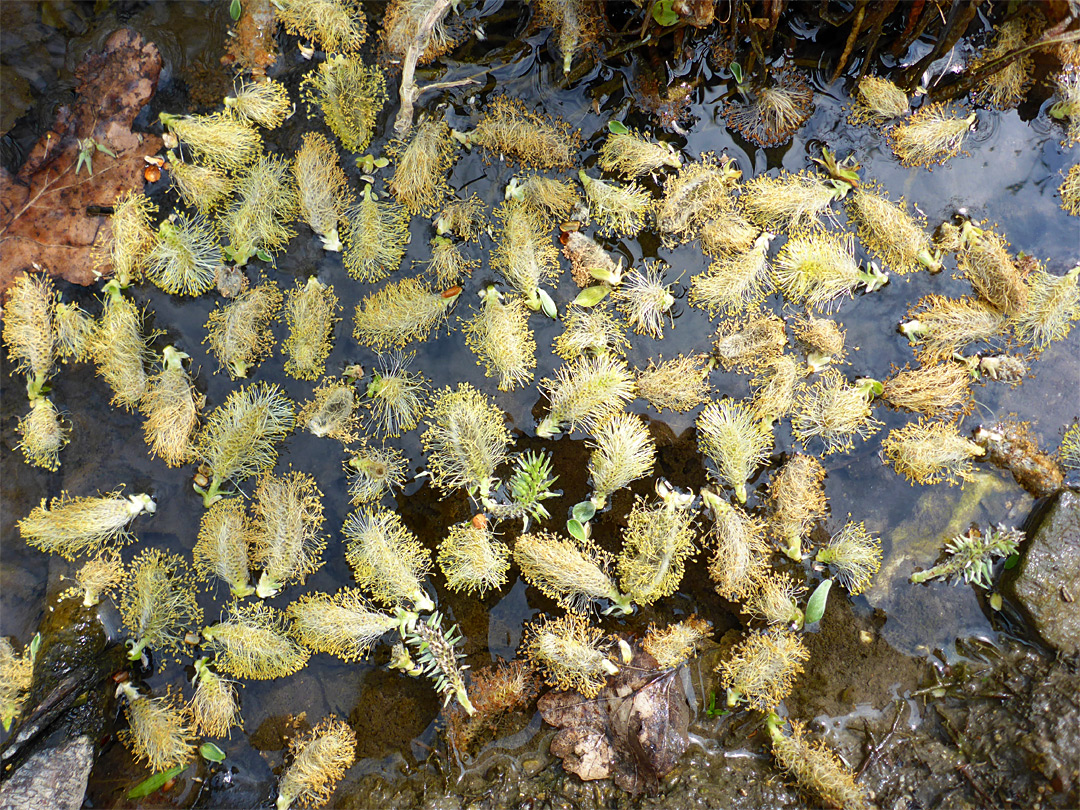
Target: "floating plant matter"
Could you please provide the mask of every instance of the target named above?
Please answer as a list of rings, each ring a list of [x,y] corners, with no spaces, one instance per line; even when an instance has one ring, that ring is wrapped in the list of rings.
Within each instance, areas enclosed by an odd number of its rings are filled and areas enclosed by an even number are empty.
[[[206,399],[196,391],[182,362],[190,357],[171,346],[166,346],[162,353],[162,370],[149,380],[147,391],[140,407],[146,417],[144,424],[144,433],[151,455],[162,458],[168,466],[179,466],[192,460],[194,456],[193,438],[198,427],[199,413]]]
[[[390,282],[357,305],[354,318],[354,336],[359,343],[378,350],[384,350],[392,346],[402,347],[411,341],[424,339],[445,319],[461,292],[460,286],[440,292],[434,291],[417,278],[406,278],[396,282]]]
[[[16,448],[22,451],[26,463],[50,471],[56,471],[60,467],[59,453],[68,444],[70,435],[70,425],[65,423],[56,407],[47,396],[40,396],[30,402],[30,411],[17,422],[16,431],[20,438]]]
[[[302,472],[292,471],[282,477],[263,475],[255,492],[251,555],[252,562],[262,570],[255,593],[261,598],[273,596],[288,584],[303,584],[307,576],[321,567],[326,538],[322,531],[324,519],[320,491],[314,478]]]
[[[297,424],[316,436],[326,436],[337,440],[347,445],[356,440],[359,420],[356,414],[357,404],[357,396],[355,388],[351,381],[327,379],[313,393],[313,399],[302,407],[296,418]]]
[[[948,422],[920,420],[891,431],[881,445],[885,458],[892,463],[897,473],[906,476],[911,483],[930,484],[945,481],[954,484],[961,480],[967,480],[973,476],[971,460],[981,458],[986,451],[977,444],[961,436],[954,425]]]
[[[556,117],[530,112],[520,100],[504,95],[498,95],[488,103],[485,113],[472,131],[457,137],[465,143],[478,145],[498,155],[516,158],[524,165],[534,168],[570,168],[581,141],[580,132],[572,129],[568,123]]]
[[[320,63],[317,69],[306,74],[301,84],[301,93],[308,104],[321,107],[327,125],[347,149],[359,153],[366,149],[374,133],[377,118],[387,99],[385,77],[379,68],[366,66],[359,57],[337,54]]]
[[[903,90],[887,79],[876,76],[863,76],[858,83],[856,91],[856,104],[853,108],[850,118],[855,125],[867,122],[879,126],[887,124],[893,120],[907,114],[909,110],[909,100]]]
[[[798,720],[791,720],[792,733],[787,735],[783,733],[784,720],[774,713],[770,713],[765,723],[772,743],[773,754],[782,768],[793,776],[800,786],[818,796],[826,805],[851,810],[866,810],[870,805],[864,790],[855,783],[854,775],[836,755],[822,744],[809,741],[805,736],[805,726]]]
[[[265,255],[282,251],[295,234],[289,223],[293,221],[297,212],[298,202],[295,181],[289,161],[275,155],[262,155],[250,165],[245,167],[246,171],[237,182],[237,196],[225,211],[220,223],[223,234],[230,241],[225,250],[226,255],[240,267],[262,251]]]
[[[298,379],[315,380],[325,372],[326,359],[333,347],[333,327],[340,319],[337,315],[340,309],[333,287],[322,283],[314,276],[288,291],[284,311],[290,332],[282,348],[286,354],[285,373]]]
[[[245,512],[243,498],[233,497],[218,501],[202,516],[197,542],[192,552],[196,572],[204,582],[216,577],[228,585],[232,595],[239,598],[251,595],[255,590],[250,581],[249,562],[253,540],[251,526]]]
[[[795,679],[803,670],[803,664],[810,656],[799,635],[789,632],[754,632],[736,646],[731,655],[718,668],[722,682],[727,690],[727,705],[734,708],[744,701],[757,711],[769,711],[787,697],[793,687]]]
[[[356,51],[366,40],[366,21],[358,0],[278,0],[275,4],[275,15],[288,32],[302,38],[315,40],[328,53]]]
[[[343,249],[339,236],[339,223],[346,219],[346,209],[354,202],[345,175],[338,163],[336,151],[326,137],[319,133],[306,133],[292,167],[296,181],[298,194],[298,207],[300,216],[320,238],[326,251],[339,252]]]
[[[247,172],[259,156],[262,146],[261,136],[249,122],[225,112],[203,115],[174,115],[162,112],[158,115],[161,123],[191,151],[199,162],[230,172]]]
[[[541,673],[546,683],[556,688],[576,691],[586,698],[594,698],[603,688],[609,675],[618,674],[619,668],[608,656],[602,630],[591,624],[587,618],[571,613],[558,618],[543,617],[539,622],[527,624],[522,639],[522,653]]]
[[[179,555],[164,553],[157,549],[144,549],[131,563],[129,576],[125,580],[120,609],[124,622],[131,634],[127,658],[133,661],[139,661],[148,647],[155,652],[163,669],[167,652],[178,658],[186,631],[201,624],[203,613],[196,600],[193,577],[185,559]]]
[[[532,381],[536,360],[535,354],[536,346],[532,331],[528,326],[528,311],[521,299],[515,297],[504,303],[501,295],[494,286],[488,286],[481,294],[482,308],[475,316],[464,324],[467,345],[477,354],[478,362],[486,367],[485,375],[498,379],[498,390],[507,391],[526,385]]]
[[[369,447],[365,444],[344,462],[345,471],[350,475],[349,484],[349,491],[351,502],[354,506],[377,501],[386,493],[391,493],[403,486],[407,480],[408,462],[403,453],[395,448],[378,448]]]
[[[201,214],[191,218],[183,213],[177,213],[159,225],[158,234],[147,259],[146,275],[166,293],[184,295],[199,295],[213,288],[218,268],[223,262],[223,255],[215,228]]]
[[[623,404],[633,398],[634,392],[633,378],[625,363],[605,354],[593,357],[583,356],[558,368],[553,379],[545,379],[540,384],[549,397],[550,411],[537,427],[537,435],[543,438],[550,438],[567,426],[572,430],[580,428],[590,429],[603,418],[621,409]]]
[[[242,725],[235,685],[212,670],[208,665],[208,658],[204,657],[195,661],[195,690],[187,708],[194,726],[199,732],[208,736],[221,737],[228,737],[233,727]]]
[[[962,153],[964,140],[976,121],[976,112],[965,115],[961,112],[955,112],[941,104],[929,104],[919,109],[907,122],[896,127],[887,134],[894,153],[905,167],[929,167],[935,164],[941,164]]]
[[[702,411],[697,420],[699,451],[715,465],[714,478],[734,489],[740,503],[745,504],[747,497],[746,484],[754,475],[759,467],[766,462],[773,445],[773,436],[770,426],[759,421],[755,412],[743,402],[725,398],[719,402],[709,403]]]
[[[229,483],[236,485],[251,476],[271,468],[277,457],[276,443],[281,441],[294,427],[294,405],[275,384],[257,383],[231,392],[223,405],[211,412],[202,431],[196,439],[196,453],[207,466],[206,482],[196,482],[196,490],[203,495],[204,505],[208,507],[222,496],[221,487]]]
[[[118,491],[109,495],[96,497],[70,497],[64,493],[48,502],[44,500],[18,523],[20,534],[28,544],[45,552],[57,554],[72,561],[77,555],[102,552],[109,542],[123,544],[134,540],[127,530],[130,523],[142,513],[154,514],[157,505],[148,494],[138,494],[125,497]]]
[[[582,542],[558,536],[547,531],[520,535],[514,547],[514,559],[526,581],[570,611],[581,611],[595,601],[606,600],[613,604],[605,612],[632,613],[631,596],[622,595],[610,573],[612,557],[590,542]]]
[[[505,584],[510,566],[510,552],[506,545],[497,539],[487,521],[472,521],[451,525],[439,548],[438,563],[447,581],[447,586],[456,591],[476,592],[481,598],[488,589],[496,590]]]
[[[667,143],[655,143],[629,129],[628,131],[610,131],[600,151],[600,159],[599,164],[604,171],[616,173],[627,179],[632,179],[655,171],[665,166],[676,169],[681,168],[681,161],[673,147]]]
[[[870,403],[881,384],[865,378],[852,386],[834,369],[825,369],[818,381],[800,391],[797,397],[796,413],[792,420],[792,432],[805,447],[815,439],[823,443],[823,453],[846,452],[853,448],[855,438],[867,439],[879,430],[884,423],[874,418]]]
[[[346,269],[351,277],[361,282],[379,282],[399,268],[410,239],[408,229],[409,216],[403,206],[388,200],[380,201],[373,197],[370,184],[364,188],[360,202],[349,209],[344,217],[348,223],[345,233],[346,248],[343,260]]]
[[[225,98],[223,102],[227,110],[258,125],[268,129],[276,129],[292,112],[292,107],[287,90],[283,84],[270,79],[253,82],[242,82],[234,90],[233,95]]]
[[[812,90],[802,75],[789,67],[773,72],[769,79],[770,83],[756,88],[748,101],[730,101],[724,111],[728,127],[737,131],[740,135],[758,146],[765,148],[775,147],[786,143],[811,115],[814,108]]]
[[[284,677],[300,670],[306,664],[310,654],[289,637],[283,613],[262,603],[244,604],[233,602],[225,620],[203,629],[204,648],[214,653],[215,666],[235,677],[263,680]]]
[[[411,430],[418,425],[429,393],[429,385],[422,373],[408,371],[416,353],[404,354],[398,350],[379,357],[379,370],[374,373],[372,382],[367,386],[365,403],[368,409],[368,422],[372,429],[386,437],[398,437],[403,432]]]
[[[348,724],[331,715],[322,720],[307,733],[291,740],[289,747],[292,760],[283,773],[278,787],[277,810],[287,810],[297,801],[301,806],[316,808],[323,806],[328,802],[336,786],[355,759],[356,734]]]
[[[212,311],[206,323],[207,335],[205,342],[209,343],[210,349],[232,379],[245,378],[253,365],[270,354],[274,345],[274,337],[270,328],[271,322],[277,318],[283,299],[282,293],[274,281],[267,281],[249,289]]]
[[[428,465],[434,485],[446,493],[460,486],[482,500],[491,493],[497,469],[509,456],[510,435],[504,424],[503,414],[485,395],[465,383],[460,383],[456,389],[446,388],[435,395],[427,419],[428,427],[421,438],[428,457]]]
[[[862,523],[848,523],[827,542],[817,553],[815,557],[816,562],[830,566],[836,578],[852,595],[857,595],[867,589],[873,576],[877,573],[881,565],[882,553],[879,539],[868,533]]]
[[[187,762],[195,756],[195,735],[187,723],[183,711],[170,693],[160,698],[153,698],[139,694],[133,684],[126,682],[117,687],[117,695],[125,697],[128,728],[119,732],[119,740],[132,751],[137,761],[145,761],[152,771],[163,771],[173,766]]]

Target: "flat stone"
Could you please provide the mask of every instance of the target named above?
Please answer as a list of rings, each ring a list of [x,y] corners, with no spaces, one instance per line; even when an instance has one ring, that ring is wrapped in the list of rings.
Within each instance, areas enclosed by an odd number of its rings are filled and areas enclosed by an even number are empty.
[[[1026,611],[1035,630],[1046,643],[1063,653],[1072,654],[1080,651],[1080,493],[1066,489],[1061,492],[1025,545],[1011,590]]]

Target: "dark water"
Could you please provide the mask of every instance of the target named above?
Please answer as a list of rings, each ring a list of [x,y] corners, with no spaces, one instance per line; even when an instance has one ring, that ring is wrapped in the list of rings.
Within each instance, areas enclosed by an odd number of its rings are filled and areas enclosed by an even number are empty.
[[[1077,221],[1058,208],[1057,186],[1079,151],[1060,148],[1061,129],[1037,109],[1005,112],[981,111],[966,155],[932,171],[901,168],[877,132],[845,123],[846,87],[817,77],[814,115],[791,143],[777,150],[757,150],[724,128],[718,109],[727,85],[706,71],[691,110],[697,120],[684,136],[665,134],[689,161],[707,150],[734,156],[745,179],[779,168],[807,168],[810,153],[824,142],[839,155],[856,154],[864,177],[878,179],[894,200],[902,195],[926,215],[931,228],[964,207],[974,219],[997,223],[1017,250],[1035,255],[1054,274],[1063,274],[1078,261]],[[25,408],[22,386],[4,363],[0,632],[25,644],[62,579],[77,567],[27,548],[14,524],[44,497],[109,491],[123,483],[128,492],[151,492],[158,504],[157,515],[135,523],[139,548],[162,547],[191,556],[203,508],[191,485],[192,467],[172,471],[146,454],[140,417],[108,407],[110,392],[89,365],[65,366],[54,380],[53,399],[74,426],[55,475],[28,468],[14,448],[14,424]],[[879,458],[881,438],[913,417],[877,404],[875,414],[887,427],[851,452],[827,457],[828,531],[858,519],[883,538],[884,565],[871,590],[852,601],[857,615],[880,611],[883,635],[901,655],[950,654],[957,637],[991,635],[999,628],[974,590],[940,584],[914,588],[906,577],[938,556],[942,531],[959,508],[969,521],[1020,524],[1033,501],[1007,477],[990,470],[987,488],[911,487]],[[221,744],[239,782],[250,784],[252,796],[268,797],[281,761],[282,718],[304,712],[311,724],[329,713],[348,719],[358,733],[360,760],[346,782],[370,773],[403,774],[427,757],[440,704],[429,684],[383,669],[386,646],[359,666],[320,654],[292,678],[246,683],[242,691],[244,726]],[[61,7],[68,15],[50,26],[31,15],[4,34],[5,68],[29,77],[26,84],[5,81],[3,103],[18,106],[19,91],[38,102],[5,145],[5,161],[29,144],[34,120],[48,121],[49,94],[61,96],[82,53],[102,40],[119,21],[144,31],[167,58],[161,90],[150,111],[184,112],[191,84],[215,73],[226,19],[218,5],[208,26],[203,5],[166,3],[144,6],[115,5],[95,20],[79,5]],[[570,121],[587,139],[581,165],[591,167],[610,118],[651,130],[650,121],[631,109],[626,82],[634,68],[599,68],[567,90],[542,32],[521,42],[519,19],[504,8],[501,23],[488,26],[488,42],[468,45],[471,64],[454,65],[447,79],[486,69],[478,86],[423,100],[457,128],[466,130],[495,88]],[[490,394],[514,432],[516,449],[551,449],[564,496],[548,503],[554,518],[544,528],[559,529],[567,508],[588,496],[587,448],[580,432],[554,442],[536,441],[533,428],[546,408],[536,388],[500,393],[464,344],[457,320],[469,316],[479,290],[493,278],[486,256],[493,243],[486,236],[474,254],[483,260],[438,336],[408,348],[435,389],[465,381]],[[931,291],[956,297],[971,288],[947,272],[895,278],[882,291],[842,302],[834,316],[847,331],[848,377],[888,377],[891,367],[914,363],[913,352],[896,328],[910,304]],[[974,386],[978,405],[961,429],[1013,413],[1031,422],[1042,446],[1056,448],[1065,425],[1080,416],[1080,332],[1045,350],[1019,388],[992,381]],[[277,470],[303,469],[321,484],[329,542],[322,566],[302,587],[290,587],[268,602],[281,609],[305,591],[333,592],[352,583],[339,528],[350,510],[340,444],[298,432],[282,444]],[[518,579],[483,600],[452,594],[437,573],[432,579],[441,611],[462,627],[468,661],[474,668],[514,655],[524,621],[555,606]],[[663,341],[631,335],[630,365],[707,349],[715,323],[684,302],[690,279],[709,265],[696,243],[669,251],[647,230],[639,238],[608,241],[606,246],[640,268],[643,257],[658,257],[670,265],[679,301]],[[344,305],[327,371],[358,363],[373,369],[376,355],[351,339],[353,307],[377,286],[356,284],[303,224],[273,268],[254,259],[248,270],[275,279],[283,289],[312,275],[332,285]],[[130,291],[165,334],[156,346],[172,343],[190,355],[209,412],[236,388],[203,346],[206,318],[217,298],[181,299],[144,285]],[[625,620],[604,619],[609,631],[642,633],[650,623],[695,611],[714,622],[717,636],[739,622],[709,587],[702,553],[691,564],[681,593]],[[639,399],[629,409],[647,415],[660,449],[656,474],[696,490],[706,482],[704,465],[693,453],[695,412],[658,415]],[[460,492],[443,500],[421,478],[392,500],[405,522],[434,553],[443,527],[469,517],[474,510]],[[450,182],[495,207],[517,168],[475,153],[461,153]],[[95,804],[107,804],[145,775],[118,743],[107,748],[92,790]],[[312,385],[284,376],[280,348],[252,371],[249,380],[278,382],[298,404],[309,398]],[[560,363],[549,347],[562,326],[538,314],[529,318],[538,347],[536,378],[549,377]],[[300,112],[267,139],[272,148],[292,153],[304,132],[321,128],[320,118],[309,119]],[[409,251],[398,277],[416,274],[429,255],[430,223],[416,216]],[[633,503],[629,493],[619,494],[611,511],[597,519],[597,538],[609,548],[617,548],[619,519]],[[310,64],[302,62],[289,38],[278,76],[298,102],[297,83]],[[156,694],[170,684],[189,695],[188,671],[173,665],[147,679]],[[713,396],[748,394],[745,375],[712,372]],[[417,430],[390,443],[407,453],[413,473],[425,467]],[[211,624],[227,605],[226,588],[215,586],[199,598]],[[784,420],[775,430],[775,462],[797,447]],[[566,273],[553,293],[561,312],[578,291]],[[64,286],[64,297],[99,312],[91,292]],[[392,107],[368,153],[379,155],[389,140]],[[750,507],[760,506],[768,470],[753,479]],[[161,182],[151,190],[164,209],[172,200]],[[594,98],[589,90],[612,80],[616,91]],[[793,314],[776,295],[766,305],[777,313]],[[652,480],[636,482],[633,493],[648,494]],[[511,542],[518,527],[506,524],[503,538]],[[360,171],[343,161],[355,187]],[[274,327],[280,345],[287,331],[281,322]]]

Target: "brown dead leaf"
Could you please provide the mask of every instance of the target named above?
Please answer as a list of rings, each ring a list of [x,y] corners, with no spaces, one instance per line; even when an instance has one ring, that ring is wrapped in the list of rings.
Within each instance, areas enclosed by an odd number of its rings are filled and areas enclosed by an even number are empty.
[[[660,670],[652,656],[636,647],[631,663],[622,667],[619,674],[610,678],[604,690],[594,699],[590,700],[575,692],[553,690],[541,697],[538,706],[544,721],[560,729],[551,742],[550,751],[562,759],[564,768],[586,781],[612,777],[620,788],[632,793],[655,790],[659,780],[671,771],[686,748],[690,711],[680,670]]]
[[[111,206],[118,195],[128,189],[143,189],[143,155],[160,151],[162,143],[157,136],[132,132],[131,128],[142,107],[155,95],[162,62],[158,49],[135,32],[124,28],[111,35],[100,53],[89,53],[75,73],[78,83],[74,104],[60,108],[50,131],[40,139],[15,177],[0,169],[0,292],[5,292],[17,276],[37,263],[47,269],[49,273],[86,286],[96,281],[90,247],[109,236],[108,218],[94,210]],[[117,157],[94,150],[92,177],[84,168],[76,175],[80,139],[91,138],[110,149]]]

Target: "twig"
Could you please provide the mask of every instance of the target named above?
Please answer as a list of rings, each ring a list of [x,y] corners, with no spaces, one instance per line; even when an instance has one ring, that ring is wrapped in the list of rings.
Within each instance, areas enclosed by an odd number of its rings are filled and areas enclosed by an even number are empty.
[[[436,0],[418,26],[413,40],[408,46],[403,64],[400,91],[400,109],[395,120],[394,128],[397,135],[402,136],[411,129],[414,113],[414,105],[421,93],[430,89],[437,89],[471,83],[473,80],[462,80],[455,83],[446,82],[426,85],[422,88],[415,84],[415,73],[417,62],[427,46],[431,32],[441,21],[449,9],[451,0]]]
[[[871,744],[869,751],[866,757],[855,774],[854,779],[857,781],[868,767],[881,756],[889,741],[896,732],[899,722],[903,714],[905,704],[901,701],[897,700],[894,705],[896,706],[896,712],[893,721],[889,730],[879,743],[874,742],[872,734],[867,727],[866,732]]]
[[[976,84],[1005,68],[1030,51],[1080,40],[1080,31],[1071,31],[1060,36],[1047,39],[1045,35],[1036,41],[1009,52],[988,62],[975,71],[966,71],[960,80],[942,86],[930,93],[930,101],[947,100],[966,94]]]

